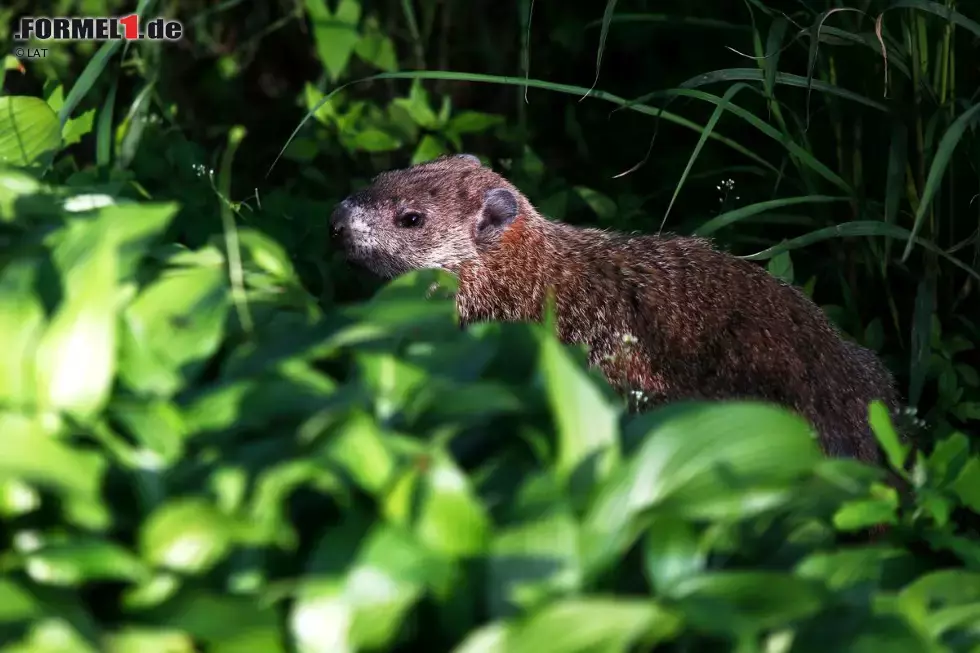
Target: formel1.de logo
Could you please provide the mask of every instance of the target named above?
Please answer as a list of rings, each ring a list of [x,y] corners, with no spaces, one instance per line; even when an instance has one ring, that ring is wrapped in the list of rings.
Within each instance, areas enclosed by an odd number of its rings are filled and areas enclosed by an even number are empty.
[[[41,41],[78,41],[135,40],[141,39],[173,41],[181,39],[183,35],[183,25],[178,21],[159,17],[148,21],[142,27],[137,13],[121,17],[21,17],[15,26],[14,41],[36,40]]]

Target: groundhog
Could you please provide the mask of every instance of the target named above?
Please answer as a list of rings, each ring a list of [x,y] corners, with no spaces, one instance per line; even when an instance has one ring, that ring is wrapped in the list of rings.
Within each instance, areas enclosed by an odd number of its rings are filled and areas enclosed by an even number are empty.
[[[891,375],[872,352],[844,339],[820,309],[798,289],[774,277],[760,266],[715,249],[708,240],[696,237],[631,235],[564,224],[544,218],[513,185],[471,155],[462,154],[379,174],[367,188],[344,199],[331,215],[332,233],[343,245],[347,259],[386,279],[418,268],[443,268],[458,276],[457,308],[462,325],[482,320],[540,321],[549,289],[555,294],[558,336],[565,342],[588,344],[590,364],[599,366],[613,387],[625,396],[643,393],[649,407],[680,399],[761,399],[786,406],[805,416],[814,426],[825,454],[880,463],[879,449],[868,423],[869,402],[880,399],[894,412],[898,405]]]

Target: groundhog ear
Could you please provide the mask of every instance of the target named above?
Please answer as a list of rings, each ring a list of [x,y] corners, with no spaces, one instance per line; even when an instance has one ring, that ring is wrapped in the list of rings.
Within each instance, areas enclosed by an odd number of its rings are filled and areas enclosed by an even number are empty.
[[[510,190],[506,188],[495,188],[486,193],[480,216],[477,223],[477,239],[480,244],[491,244],[496,241],[506,228],[518,216],[518,204],[516,195]]]
[[[454,155],[454,158],[462,162],[477,166],[483,166],[482,162],[476,155],[465,153]]]

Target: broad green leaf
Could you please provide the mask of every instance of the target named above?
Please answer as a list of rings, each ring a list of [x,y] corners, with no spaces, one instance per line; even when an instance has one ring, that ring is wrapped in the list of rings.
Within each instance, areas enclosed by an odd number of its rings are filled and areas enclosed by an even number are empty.
[[[434,159],[448,153],[445,147],[436,136],[425,134],[419,143],[409,164],[414,165]]]
[[[615,201],[599,192],[583,186],[577,186],[573,188],[585,203],[589,205],[600,221],[609,221],[615,218],[618,209]]]
[[[43,614],[43,608],[40,602],[27,590],[19,583],[11,579],[0,579],[0,625],[4,625],[36,619]]]
[[[940,636],[945,629],[955,627],[965,617],[976,614],[980,599],[980,574],[960,569],[949,569],[930,572],[920,577],[905,587],[897,596],[897,608],[914,623],[934,637]]]
[[[44,307],[35,290],[40,261],[23,258],[9,263],[0,272],[0,342],[5,343],[0,349],[0,403],[14,407],[25,407],[32,404],[35,396],[34,377],[34,365],[35,349],[45,325]]]
[[[237,233],[239,241],[244,251],[246,251],[257,266],[280,281],[293,281],[296,277],[290,257],[282,245],[263,233],[254,229],[239,229]]]
[[[813,552],[796,565],[795,572],[798,576],[823,581],[831,591],[844,589],[863,582],[880,583],[893,568],[899,564],[908,564],[911,556],[906,551],[896,548],[872,547],[864,547],[831,552]]]
[[[355,563],[346,575],[343,598],[352,608],[354,613],[350,634],[352,643],[359,649],[379,650],[390,646],[402,627],[410,609],[421,597],[425,588],[433,578],[445,574],[438,562],[406,532],[379,523],[364,542]]]
[[[403,410],[406,403],[429,380],[425,370],[416,365],[400,360],[390,353],[366,352],[360,354],[357,360],[358,368],[365,383],[371,392],[375,409],[380,419],[384,420]]]
[[[281,630],[281,619],[274,606],[268,605],[251,596],[236,596],[232,594],[214,594],[201,590],[192,590],[181,594],[162,608],[152,613],[153,625],[165,630],[187,633],[205,646],[196,645],[195,650],[205,649],[211,653],[286,653],[284,634]]]
[[[334,432],[324,448],[324,454],[335,464],[339,465],[361,488],[374,495],[380,495],[389,485],[395,474],[397,461],[385,439],[383,430],[369,417],[361,411],[352,413],[341,427]]]
[[[142,523],[139,541],[143,557],[152,564],[175,571],[194,574],[206,571],[223,558],[228,553],[237,537],[236,524],[203,498],[183,498],[174,500],[160,507]]]
[[[379,31],[372,31],[361,38],[355,46],[354,51],[361,59],[384,71],[395,71],[398,67],[397,57],[393,40]]]
[[[105,507],[101,504],[101,488],[106,466],[106,460],[96,452],[75,449],[48,434],[39,422],[8,414],[0,414],[0,430],[3,434],[3,454],[0,458],[0,478],[18,479],[41,488],[53,490],[63,496],[71,520],[95,528],[104,527],[108,517]]]
[[[772,258],[767,265],[768,272],[777,278],[787,283],[794,283],[794,272],[793,263],[789,252],[783,252]]]
[[[351,139],[352,147],[368,152],[385,152],[395,150],[401,147],[402,144],[400,140],[388,133],[377,128],[367,128],[354,135]]]
[[[451,118],[447,127],[447,131],[460,135],[471,133],[480,133],[485,131],[504,122],[504,118],[500,115],[490,114],[472,111],[463,111],[458,113]]]
[[[558,428],[557,456],[556,465],[558,474],[568,479],[588,465],[593,465],[593,479],[598,480],[608,475],[619,460],[618,423],[618,412],[600,391],[595,381],[576,364],[560,342],[551,334],[543,334],[541,340],[540,367],[543,374],[551,410]]]
[[[99,649],[68,620],[62,617],[53,615],[45,615],[44,618],[38,619],[29,625],[29,629],[22,639],[14,645],[9,645],[2,649],[3,653],[99,653]]]
[[[475,632],[454,650],[455,653],[575,653],[588,651],[621,652],[637,649],[648,650],[655,644],[672,639],[680,631],[682,620],[674,613],[651,601],[629,598],[581,597],[552,603],[519,622],[495,624]]]
[[[69,120],[62,131],[62,136],[64,140],[63,145],[66,147],[80,142],[82,137],[90,133],[93,127],[96,110],[92,109],[77,117],[79,118]]]
[[[69,412],[81,419],[93,417],[103,408],[108,399],[116,367],[117,325],[117,254],[113,241],[92,228],[80,238],[63,242],[61,246],[73,248],[76,257],[68,269],[63,270],[62,284],[64,295],[39,342],[36,354],[36,394],[38,403],[43,409]]]
[[[361,38],[357,28],[361,15],[361,6],[359,0],[339,0],[336,11],[331,13],[326,0],[305,0],[304,4],[311,23],[317,53],[331,80],[335,83],[347,67],[350,57]]]
[[[558,504],[547,514],[532,518],[498,532],[492,543],[488,566],[490,611],[494,617],[508,617],[518,608],[528,610],[556,595],[575,593],[582,588],[583,576],[578,543],[578,527],[571,511]]]
[[[139,581],[147,579],[149,571],[134,554],[111,542],[93,539],[79,539],[47,545],[31,552],[26,557],[26,571],[36,581],[44,584],[74,586],[96,581]]]
[[[439,125],[439,118],[431,108],[429,96],[420,80],[414,80],[411,86],[408,97],[394,99],[391,105],[403,108],[417,125],[425,129],[437,129]]]
[[[37,164],[44,168],[50,163],[62,144],[61,129],[57,116],[43,99],[27,96],[9,96],[0,96],[0,164],[22,167],[28,167]]]
[[[196,653],[196,648],[192,638],[188,635],[177,630],[155,628],[145,627],[128,627],[106,636],[105,643],[107,653]]]
[[[272,467],[257,477],[254,498],[250,508],[252,528],[249,532],[249,541],[273,543],[283,547],[295,547],[298,541],[294,527],[289,518],[289,496],[298,489],[318,490],[323,493],[342,495],[346,487],[333,471],[325,468],[314,458],[294,460]]]
[[[743,635],[781,626],[814,614],[822,608],[828,594],[819,583],[779,572],[757,571],[720,571],[690,577],[679,582],[672,591],[672,595],[681,609],[686,620],[699,630],[720,635]]]
[[[669,516],[662,516],[654,519],[647,529],[644,539],[644,555],[645,571],[652,586],[657,592],[669,595],[676,584],[686,578],[703,571],[707,563],[707,552],[693,526],[689,522]]]
[[[16,214],[24,212],[25,205],[36,199],[29,196],[42,193],[45,189],[37,179],[13,168],[0,167],[0,222],[12,222]]]
[[[184,449],[184,440],[187,435],[187,430],[182,415],[175,405],[165,400],[149,400],[141,401],[128,399],[114,401],[110,406],[112,417],[128,429],[131,436],[138,444],[157,458],[163,466],[170,466],[179,461]]]
[[[799,479],[810,473],[823,457],[812,431],[802,418],[780,407],[754,402],[697,403],[685,402],[654,411],[638,419],[632,428],[647,435],[629,461],[605,482],[585,519],[583,547],[591,570],[595,571],[627,547],[635,536],[633,520],[642,512],[657,508],[688,519],[742,519],[779,507],[792,497]]]
[[[470,485],[470,481],[450,458],[441,452],[419,454],[408,469],[393,483],[384,503],[384,515],[395,523],[412,530],[419,541],[433,550],[454,558],[471,556],[483,552],[488,544],[492,525],[489,515]]]
[[[908,447],[904,446],[900,440],[897,432],[892,424],[888,409],[882,402],[876,400],[869,406],[869,419],[871,427],[878,441],[885,452],[890,466],[895,470],[900,472],[904,470],[905,461],[908,455]]]
[[[961,501],[974,512],[980,513],[980,458],[975,457],[971,457],[965,465],[960,473],[952,483],[949,489],[953,490]]]
[[[314,370],[301,360],[282,364],[277,370],[255,378],[207,387],[189,399],[184,408],[185,423],[189,434],[196,435],[209,432],[241,432],[267,424],[276,419],[294,418],[301,419],[324,408],[325,402],[336,392],[336,383],[326,376]]]
[[[198,373],[221,343],[230,303],[225,272],[221,267],[201,267],[177,268],[166,272],[139,294],[124,311],[125,324],[120,362],[120,376],[133,390],[169,396]]]
[[[894,488],[876,485],[874,489],[875,498],[854,500],[843,503],[835,513],[833,517],[834,526],[839,530],[852,531],[864,529],[875,525],[895,523],[898,504],[898,497]]]

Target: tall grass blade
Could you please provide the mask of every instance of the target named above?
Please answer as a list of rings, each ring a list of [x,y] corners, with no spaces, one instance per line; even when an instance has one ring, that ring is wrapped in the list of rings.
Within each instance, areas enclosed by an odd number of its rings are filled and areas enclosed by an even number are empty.
[[[584,87],[509,76],[500,76],[476,73],[464,73],[445,71],[406,71],[402,72],[381,73],[346,83],[326,94],[310,109],[294,130],[267,172],[268,176],[286,149],[302,128],[315,114],[317,110],[332,98],[335,94],[352,85],[383,79],[423,79],[457,81],[531,87],[562,93],[576,95],[588,94],[595,98],[626,108],[627,100],[601,90],[590,91]],[[703,127],[687,119],[659,108],[642,105],[630,106],[629,110],[663,119],[675,124],[699,133],[703,132]],[[709,137],[725,145],[775,173],[778,169],[764,158],[738,143],[715,132]]]
[[[124,43],[128,47],[132,41],[113,40],[103,44],[89,62],[65,98],[64,103],[59,113],[59,120],[63,128],[82,99],[86,96],[102,73],[111,58]],[[142,18],[155,0],[141,0],[137,7],[136,13]]]
[[[896,225],[890,225],[880,221],[852,221],[816,230],[799,237],[788,240],[759,252],[741,257],[747,260],[767,260],[781,253],[804,247],[824,240],[860,236],[880,236],[897,239],[911,239],[916,244],[938,255],[964,271],[980,282],[980,273],[947,253],[931,242],[912,237],[909,231]]]
[[[905,262],[910,254],[914,237],[918,235],[926,214],[930,209],[933,198],[940,187],[946,169],[954,151],[967,129],[972,126],[980,114],[980,103],[976,103],[954,121],[943,135],[931,164],[910,235],[910,239],[907,244],[901,260]]]
[[[710,235],[725,227],[750,217],[776,209],[803,204],[809,204],[850,201],[848,197],[840,197],[816,195],[782,198],[752,204],[725,212],[705,222],[694,231],[694,235],[705,237]]]
[[[681,188],[685,182],[700,152],[721,116],[727,103],[742,89],[749,88],[745,83],[738,83],[729,88],[723,97],[724,104],[717,105],[700,136],[698,141],[684,169],[671,198],[658,231],[663,229],[669,214],[680,192]]]
[[[584,100],[594,89],[598,81],[600,73],[601,63],[612,17],[618,0],[607,0],[602,20],[599,43],[596,61],[596,74],[592,85],[586,93],[580,100]]]

